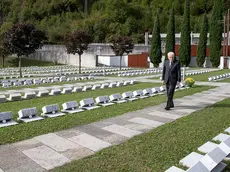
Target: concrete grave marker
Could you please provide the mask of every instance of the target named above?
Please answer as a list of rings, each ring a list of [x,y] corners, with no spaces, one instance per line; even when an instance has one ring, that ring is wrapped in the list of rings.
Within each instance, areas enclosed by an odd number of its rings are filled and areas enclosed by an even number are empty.
[[[38,116],[37,115],[37,111],[36,107],[32,107],[34,108],[29,108],[20,110],[18,113],[19,116],[18,119],[19,120],[27,123],[30,122],[41,120],[43,120],[43,118]]]
[[[62,103],[63,108],[62,112],[70,113],[71,114],[80,112],[85,111],[83,109],[79,108],[78,103],[75,101],[70,101],[72,102],[67,102],[63,104]]]

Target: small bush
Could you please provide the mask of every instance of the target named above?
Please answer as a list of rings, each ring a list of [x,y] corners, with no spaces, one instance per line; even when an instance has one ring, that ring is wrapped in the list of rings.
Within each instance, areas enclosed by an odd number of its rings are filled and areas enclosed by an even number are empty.
[[[192,87],[194,85],[195,81],[193,78],[187,78],[185,79],[185,83],[188,87]]]

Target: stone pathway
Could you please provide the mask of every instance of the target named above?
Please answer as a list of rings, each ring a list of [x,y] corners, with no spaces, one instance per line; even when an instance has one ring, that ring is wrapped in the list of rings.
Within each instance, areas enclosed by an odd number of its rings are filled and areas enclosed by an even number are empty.
[[[165,104],[162,104],[133,112],[129,112],[120,116],[118,116],[89,124],[80,126],[66,130],[47,134],[35,137],[31,139],[7,145],[0,145],[0,172],[43,172],[76,160],[92,155],[96,152],[108,147],[122,143],[136,135],[141,134],[160,126],[188,115],[203,108],[230,97],[230,86],[229,84],[212,89],[174,100],[176,107],[170,111],[165,111],[164,108]]]

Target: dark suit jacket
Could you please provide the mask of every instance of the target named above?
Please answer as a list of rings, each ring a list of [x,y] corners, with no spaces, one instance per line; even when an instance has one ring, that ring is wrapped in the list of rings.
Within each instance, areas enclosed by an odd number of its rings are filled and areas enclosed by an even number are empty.
[[[181,71],[180,64],[179,60],[177,60],[175,59],[170,69],[169,64],[170,63],[169,60],[165,60],[163,67],[163,71],[162,78],[166,84],[171,83],[169,84],[175,85],[178,83],[176,82],[181,82]]]

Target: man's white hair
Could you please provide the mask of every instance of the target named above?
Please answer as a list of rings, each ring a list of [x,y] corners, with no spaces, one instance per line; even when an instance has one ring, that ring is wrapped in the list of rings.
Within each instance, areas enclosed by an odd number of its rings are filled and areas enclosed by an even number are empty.
[[[169,56],[175,57],[173,56],[175,56],[174,52],[170,52],[167,54],[169,58]]]

